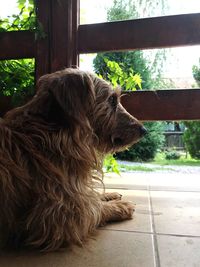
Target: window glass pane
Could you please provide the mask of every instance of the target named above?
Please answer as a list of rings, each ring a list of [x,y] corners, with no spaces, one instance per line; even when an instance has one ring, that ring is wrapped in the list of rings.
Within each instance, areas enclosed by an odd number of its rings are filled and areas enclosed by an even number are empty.
[[[108,21],[123,20],[139,18],[151,17],[167,15],[171,15],[192,13],[196,13],[200,12],[200,1],[194,0],[176,0],[178,1],[172,0],[112,0],[99,0],[95,1],[91,0],[81,0],[81,24],[86,24],[103,22]]]
[[[106,58],[112,61],[116,61],[123,68],[127,71],[128,67],[132,69],[136,75],[136,73],[141,74],[142,84],[142,89],[149,89],[154,90],[156,89],[195,88],[199,87],[200,83],[200,62],[199,64],[200,54],[200,45],[194,46],[183,47],[164,49],[155,49],[139,51],[117,52],[112,52],[95,54],[81,55],[80,58],[80,68],[82,69],[92,71],[102,74],[109,70],[105,66],[105,60]],[[193,68],[196,68],[196,77]],[[199,81],[195,80],[194,78],[195,76]]]

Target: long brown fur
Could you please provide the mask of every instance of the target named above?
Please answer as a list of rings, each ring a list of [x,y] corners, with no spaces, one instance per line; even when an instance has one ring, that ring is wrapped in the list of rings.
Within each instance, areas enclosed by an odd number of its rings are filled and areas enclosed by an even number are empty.
[[[114,91],[108,83],[91,74],[75,69],[66,69],[41,77],[38,83],[37,93],[30,102],[23,106],[10,111],[0,121],[0,208],[1,212],[0,227],[0,238],[3,246],[25,247],[39,249],[45,251],[52,251],[71,244],[81,245],[95,230],[100,225],[104,225],[107,221],[131,219],[134,207],[131,203],[120,200],[121,196],[115,193],[102,196],[95,191],[95,181],[102,181],[102,161],[104,154],[121,150],[137,141],[144,132],[142,125],[123,108],[120,103],[120,91]]]

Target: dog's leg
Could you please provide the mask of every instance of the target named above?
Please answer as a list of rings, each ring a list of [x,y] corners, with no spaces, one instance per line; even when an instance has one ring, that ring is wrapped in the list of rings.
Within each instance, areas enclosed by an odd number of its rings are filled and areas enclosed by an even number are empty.
[[[101,198],[102,201],[118,200],[121,200],[122,196],[122,195],[116,192],[111,192],[113,193],[107,193],[101,194],[100,198]]]
[[[102,202],[102,218],[101,225],[104,225],[106,222],[119,221],[123,220],[132,219],[133,213],[135,210],[135,205],[131,202],[124,201],[118,200],[112,200],[114,201]]]

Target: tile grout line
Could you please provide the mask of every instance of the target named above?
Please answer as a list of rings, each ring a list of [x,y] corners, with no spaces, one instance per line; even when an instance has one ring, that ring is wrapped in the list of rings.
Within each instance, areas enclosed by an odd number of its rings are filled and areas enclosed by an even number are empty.
[[[155,227],[155,222],[153,212],[153,208],[152,199],[151,195],[150,186],[148,186],[149,199],[150,205],[150,215],[152,216],[150,216],[152,228],[153,234],[153,242],[155,257],[155,263],[156,267],[161,267],[160,261],[160,257],[158,247],[158,243]]]
[[[142,231],[134,230],[129,230],[119,229],[107,228],[109,227],[105,228],[101,227],[103,228],[98,228],[98,230],[103,231],[110,231],[125,232],[129,233],[142,234],[152,235],[155,233],[151,232]],[[188,235],[178,234],[174,234],[160,233],[156,233],[157,236],[165,236],[178,237],[182,238],[180,237],[187,238],[195,238],[200,239],[200,236]]]

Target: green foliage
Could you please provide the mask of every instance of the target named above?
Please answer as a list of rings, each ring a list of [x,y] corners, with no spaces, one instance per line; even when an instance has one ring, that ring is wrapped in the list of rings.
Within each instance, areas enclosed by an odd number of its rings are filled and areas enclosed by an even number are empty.
[[[22,59],[20,60],[6,60],[0,61],[0,74],[1,78],[0,83],[0,95],[11,96],[13,106],[17,106],[22,104],[33,95],[34,91],[34,59]],[[26,1],[28,0],[17,0],[19,10],[19,14],[15,14],[3,19],[0,19],[0,32],[8,31],[29,30],[35,30],[36,26],[36,18],[34,8],[34,1],[32,0]]]
[[[165,159],[168,160],[175,160],[180,159],[181,156],[180,153],[174,150],[175,151],[172,150],[170,151],[166,151],[165,154]]]
[[[163,49],[156,52],[155,51],[150,54],[151,61],[147,59],[142,51],[115,52],[113,53],[98,53],[94,61],[94,69],[97,74],[102,74],[103,77],[107,77],[108,68],[107,68],[103,58],[106,58],[111,61],[124,64],[125,71],[128,72],[131,67],[134,71],[134,73],[139,73],[142,80],[142,88],[146,90],[151,89],[160,89],[169,87],[173,87],[167,83],[162,78],[162,73],[163,67],[166,57],[166,51]],[[112,5],[107,11],[107,20],[110,21],[122,20],[135,19],[141,16],[151,16],[159,10],[160,14],[163,14],[166,9],[166,1],[162,0],[161,1],[143,0],[114,0]]]
[[[142,81],[141,88],[148,89],[152,89],[152,81],[151,77],[152,75],[151,70],[148,66],[148,61],[144,57],[142,51],[127,51],[129,52],[98,53],[94,61],[94,69],[97,74],[101,74],[105,79],[109,79],[108,75],[110,72],[109,68],[105,60],[113,61],[119,64],[123,64],[123,72],[129,74],[131,69],[133,71],[132,75],[139,74]],[[136,9],[136,5],[134,0],[114,0],[111,8],[107,10],[107,20],[109,21],[124,20],[137,18],[139,16]],[[136,85],[136,89],[140,89],[140,87]]]
[[[199,61],[199,65],[198,66],[194,65],[192,68],[192,70],[193,76],[196,81],[198,86],[200,87],[200,58]]]
[[[0,93],[7,96],[12,96],[12,101],[14,106],[17,106],[22,104],[29,98],[33,95],[34,91],[34,60],[30,59],[23,59],[19,60],[6,60],[0,61],[0,77],[1,75],[0,84],[0,89],[1,89]]]
[[[107,79],[111,82],[114,87],[117,87],[118,85],[125,90],[132,90],[130,91],[136,90],[136,87],[139,87],[141,90],[141,82],[142,82],[141,78],[139,74],[134,74],[133,70],[131,67],[127,73],[125,70],[125,68],[123,63],[118,64],[117,62],[113,61],[111,61],[105,58],[106,59],[104,59],[109,70],[109,71],[107,74]],[[102,77],[105,78],[106,80],[106,77]]]
[[[113,156],[113,155],[110,154],[105,157],[103,166],[104,166],[106,172],[114,172],[118,174],[120,174],[119,170],[119,166],[117,162]]]
[[[0,19],[0,32],[7,31],[27,30],[35,30],[36,28],[36,18],[35,13],[33,0],[25,1],[27,0],[18,0],[17,3],[18,1],[19,14],[14,14],[3,19]]]
[[[93,62],[95,72],[103,77],[104,79],[109,80],[109,75],[111,72],[109,66],[108,64],[107,66],[107,61],[116,62],[123,70],[123,72],[127,74],[127,77],[129,74],[134,75],[139,74],[140,82],[142,79],[141,86],[141,87],[139,85],[133,86],[137,89],[143,88],[146,89],[150,89],[152,85],[151,84],[151,73],[141,51],[135,51],[133,52],[126,52],[104,53],[98,53]]]
[[[107,20],[109,21],[126,20],[136,18],[139,16],[138,11],[137,13],[136,8],[133,0],[115,0],[113,1],[113,5],[107,12]]]
[[[161,149],[164,143],[163,126],[163,124],[159,122],[146,122],[148,123],[144,123],[144,125],[148,131],[147,135],[141,139],[141,141],[133,146],[127,150],[116,154],[116,158],[123,160],[136,161],[148,161],[152,160],[155,156],[159,149]]]
[[[181,156],[179,159],[175,160],[166,160],[165,153],[163,152],[158,152],[156,155],[156,156],[152,162],[151,163],[158,165],[165,166],[169,165],[186,166],[200,166],[200,160],[192,158],[190,155],[186,155],[185,153],[178,152],[182,155]]]
[[[185,122],[186,130],[183,137],[186,148],[189,152],[191,156],[195,159],[200,159],[200,121],[194,121],[190,122]],[[193,66],[192,69],[193,76],[197,83],[200,88],[200,58],[199,60],[199,64],[198,66],[196,65]]]
[[[189,152],[192,157],[196,159],[200,159],[200,121],[193,121],[191,122],[185,122],[186,128],[183,138],[185,143],[186,148]]]

